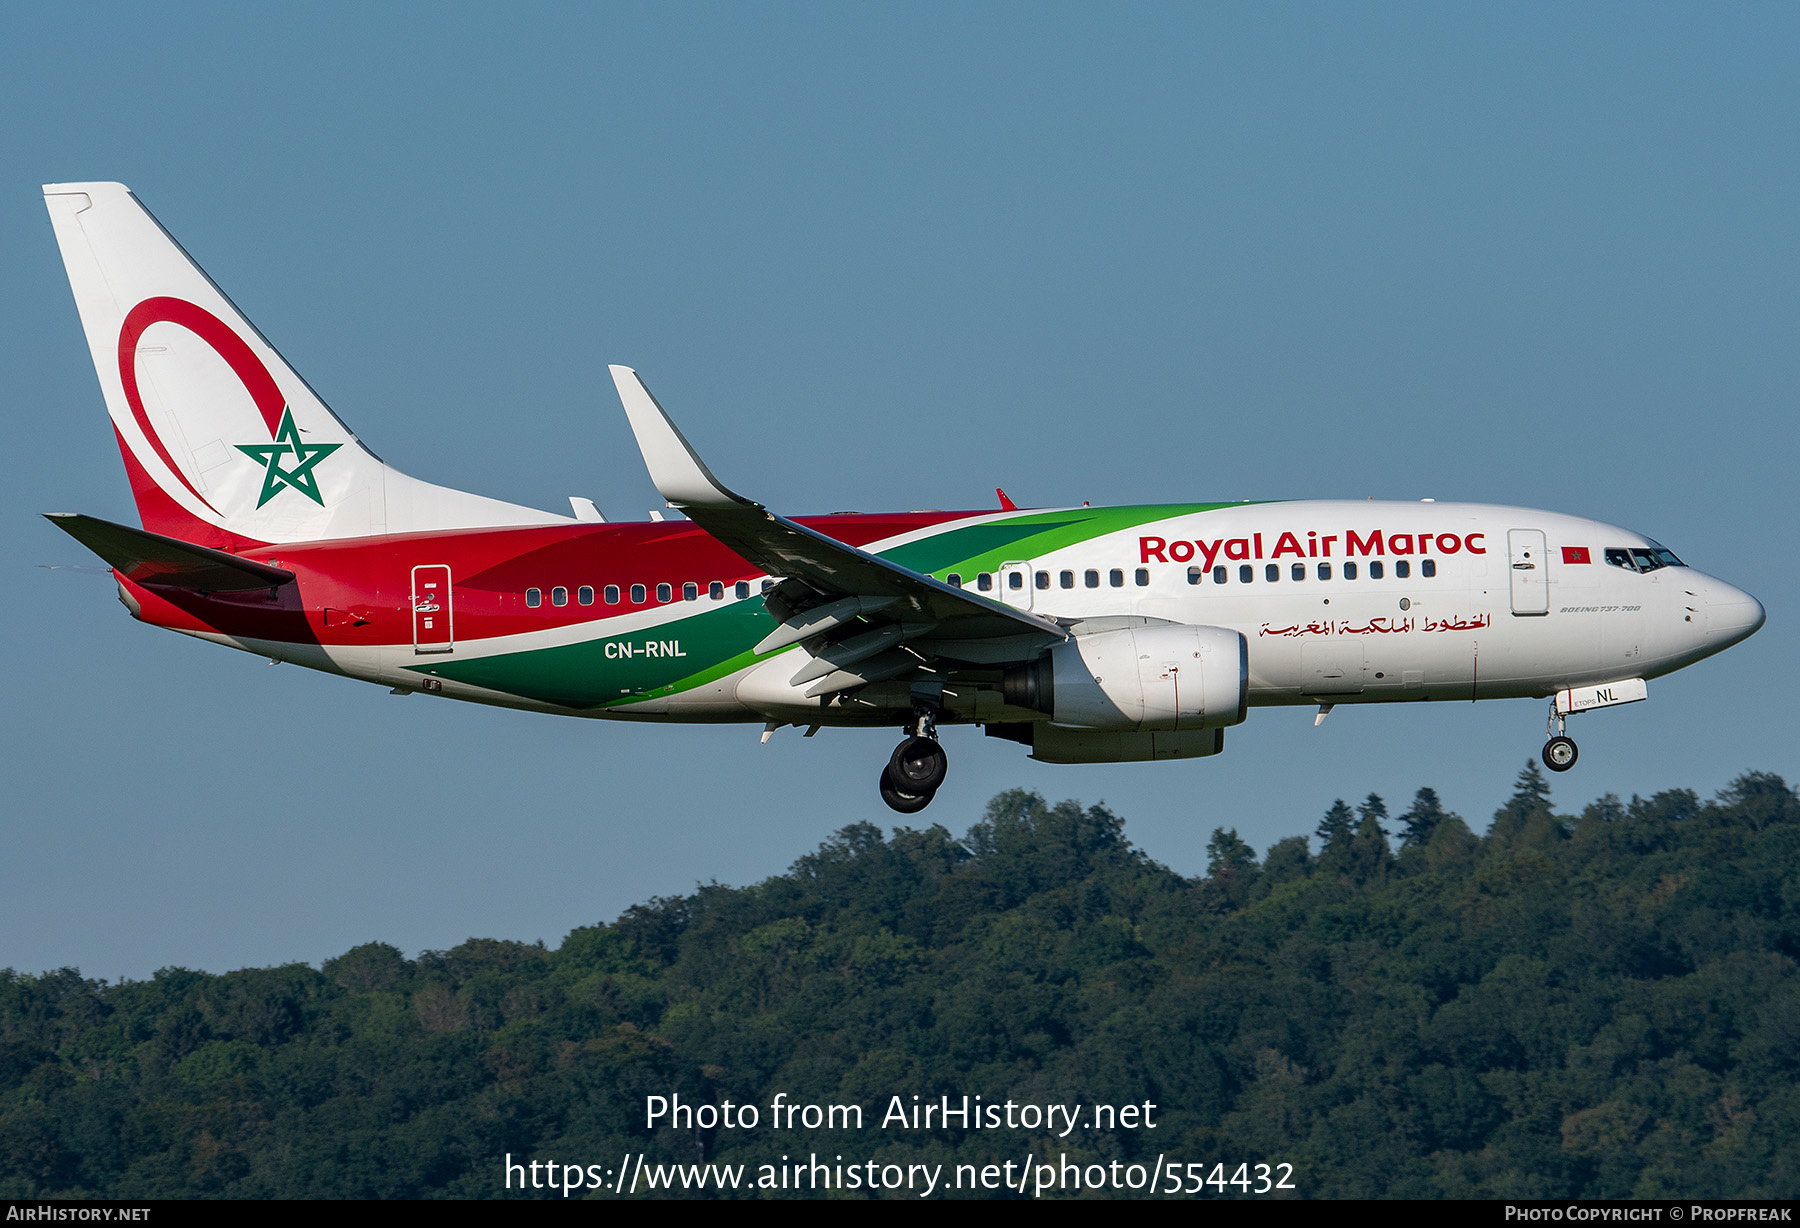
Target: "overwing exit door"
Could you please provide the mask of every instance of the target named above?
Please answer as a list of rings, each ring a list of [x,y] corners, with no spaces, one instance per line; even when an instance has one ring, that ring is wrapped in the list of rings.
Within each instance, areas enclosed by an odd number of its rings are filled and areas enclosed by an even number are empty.
[[[450,568],[443,565],[420,565],[412,570],[412,607],[413,631],[416,654],[447,653],[453,651],[453,612]]]
[[[1510,569],[1511,610],[1514,615],[1525,616],[1546,615],[1549,611],[1547,544],[1545,532],[1539,530],[1513,529],[1508,534]]]
[[[1006,604],[1024,610],[1031,610],[1033,603],[1032,574],[1029,562],[1008,562],[1001,565],[998,576],[1001,601]]]

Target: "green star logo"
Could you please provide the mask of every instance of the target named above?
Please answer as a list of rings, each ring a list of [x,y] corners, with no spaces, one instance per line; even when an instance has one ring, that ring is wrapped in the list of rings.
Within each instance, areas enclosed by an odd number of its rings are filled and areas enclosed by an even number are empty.
[[[265,466],[265,475],[257,507],[261,507],[284,488],[292,487],[322,507],[323,503],[313,472],[314,467],[342,445],[338,444],[308,444],[302,441],[289,407],[285,407],[274,442],[267,444],[236,445],[237,449]],[[282,459],[291,456],[296,463],[292,468],[283,468]]]

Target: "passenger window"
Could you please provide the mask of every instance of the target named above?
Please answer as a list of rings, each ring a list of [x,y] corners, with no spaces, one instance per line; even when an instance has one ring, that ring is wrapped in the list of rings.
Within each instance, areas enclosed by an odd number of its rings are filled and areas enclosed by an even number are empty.
[[[1023,573],[1016,571],[1007,573],[1008,588],[1015,591],[1024,589],[1024,578]]]
[[[1382,561],[1376,560],[1371,560],[1368,565],[1369,577],[1373,580],[1379,580],[1384,578],[1384,565]]]
[[[581,586],[577,591],[577,598],[580,605],[587,606],[591,606],[594,602],[595,591],[592,586]]]
[[[538,608],[541,604],[541,590],[537,588],[533,587],[526,590],[526,605],[531,608]]]
[[[722,582],[714,581],[709,584],[708,593],[710,599],[715,601],[724,599],[724,586]]]
[[[1242,564],[1239,569],[1239,580],[1243,583],[1252,583],[1254,579],[1254,568],[1248,564]]]
[[[963,583],[960,573],[949,573],[946,580],[949,585],[956,588],[961,588]]]
[[[683,586],[683,599],[687,601],[693,601],[698,599],[699,592],[697,583],[693,582],[685,582]]]
[[[658,603],[667,603],[673,601],[673,591],[672,584],[667,582],[657,584],[656,595]]]
[[[637,604],[642,604],[646,602],[647,598],[647,593],[646,586],[642,584],[633,584],[630,589],[630,598],[632,603]]]
[[[1330,580],[1332,577],[1332,565],[1328,562],[1322,562],[1318,564],[1317,572],[1319,580]]]
[[[1277,582],[1280,578],[1280,568],[1278,564],[1269,563],[1265,567],[1265,577],[1268,582]]]
[[[1084,572],[1084,583],[1087,588],[1096,588],[1100,586],[1100,579],[1099,572],[1094,569],[1089,569]]]
[[[1410,563],[1406,560],[1396,560],[1395,567],[1396,579],[1405,579],[1410,577]]]
[[[566,606],[568,602],[568,588],[561,586],[557,586],[552,588],[551,599],[553,605],[559,607]]]
[[[994,588],[993,577],[991,573],[982,572],[977,575],[977,586],[978,590],[984,592],[990,591]]]
[[[1358,565],[1352,561],[1346,561],[1343,565],[1342,570],[1343,578],[1350,580],[1356,580],[1358,577]],[[1327,567],[1330,565],[1321,565]]]
[[[618,585],[606,585],[603,590],[603,599],[606,604],[611,605],[617,605],[620,599],[620,589]]]
[[[1064,570],[1059,573],[1059,579],[1060,587],[1064,589],[1073,589],[1075,586],[1075,576],[1073,570]]]
[[[1203,572],[1202,568],[1195,566],[1187,568],[1187,582],[1191,585],[1198,585],[1202,582]]]
[[[1436,564],[1434,559],[1427,558],[1421,560],[1420,570],[1422,578],[1434,578],[1436,574]]]
[[[1296,581],[1303,581],[1306,577],[1306,568],[1304,563],[1297,563],[1291,564],[1291,578]]]
[[[1122,587],[1124,584],[1123,570],[1114,568],[1109,570],[1108,580],[1111,587]]]
[[[750,593],[750,586],[748,582],[740,581],[735,583],[734,588],[735,596],[739,599],[745,599],[749,597]]]
[[[1149,573],[1147,568],[1138,568],[1135,572],[1135,581],[1136,585],[1141,587],[1149,585]]]
[[[760,592],[765,594],[771,590],[774,586],[774,581],[770,579],[765,579],[760,582]]]
[[[1037,571],[1035,574],[1035,585],[1037,589],[1044,590],[1048,590],[1051,586],[1051,581],[1050,574],[1046,571]]]

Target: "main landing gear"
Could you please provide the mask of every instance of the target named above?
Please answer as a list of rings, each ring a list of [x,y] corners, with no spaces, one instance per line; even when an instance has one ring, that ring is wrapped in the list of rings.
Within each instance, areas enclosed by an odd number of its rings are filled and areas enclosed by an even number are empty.
[[[1566,715],[1558,711],[1553,700],[1546,732],[1551,735],[1542,750],[1542,760],[1545,767],[1554,772],[1565,772],[1574,766],[1577,761],[1579,752],[1576,743],[1565,734]]]
[[[904,741],[896,749],[880,775],[880,794],[885,804],[901,814],[913,814],[923,810],[933,799],[947,772],[947,756],[937,739],[935,713],[928,709],[922,709]]]

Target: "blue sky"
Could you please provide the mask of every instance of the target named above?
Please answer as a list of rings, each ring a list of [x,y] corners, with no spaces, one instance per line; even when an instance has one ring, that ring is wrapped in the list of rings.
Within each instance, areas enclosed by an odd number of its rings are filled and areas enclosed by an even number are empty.
[[[1551,508],[1637,527],[1764,600],[1769,626],[1727,654],[1652,685],[1650,703],[1572,721],[1583,758],[1554,788],[1567,809],[1608,791],[1715,790],[1749,767],[1800,777],[1787,680],[1795,675],[1793,544],[1800,106],[1790,72],[1800,13],[1786,6],[395,6],[8,9],[0,22],[0,305],[9,445],[0,454],[6,698],[0,709],[0,967],[140,977],[171,963],[214,970],[327,957],[376,938],[416,952],[478,935],[550,941],[647,897],[774,874],[847,821],[892,822],[873,789],[890,732],[783,733],[759,747],[757,727],[620,727],[453,705],[266,663],[132,623],[103,578],[37,566],[93,562],[35,513],[62,509],[135,520],[37,185],[80,178],[126,181],[370,445],[416,476],[558,511],[583,494],[617,520],[657,505],[604,370],[634,364],[727,483],[787,512],[989,506],[997,484],[1023,504],[1311,497],[1471,499]],[[1234,826],[1257,846],[1312,827],[1333,798],[1381,791],[1397,809],[1424,783],[1481,827],[1544,736],[1538,702],[1341,709],[1319,730],[1304,709],[1254,711],[1216,760],[1130,767],[1052,767],[968,730],[950,730],[951,779],[926,817],[960,831],[1006,786],[1109,803],[1152,856],[1191,874],[1215,825]]]

